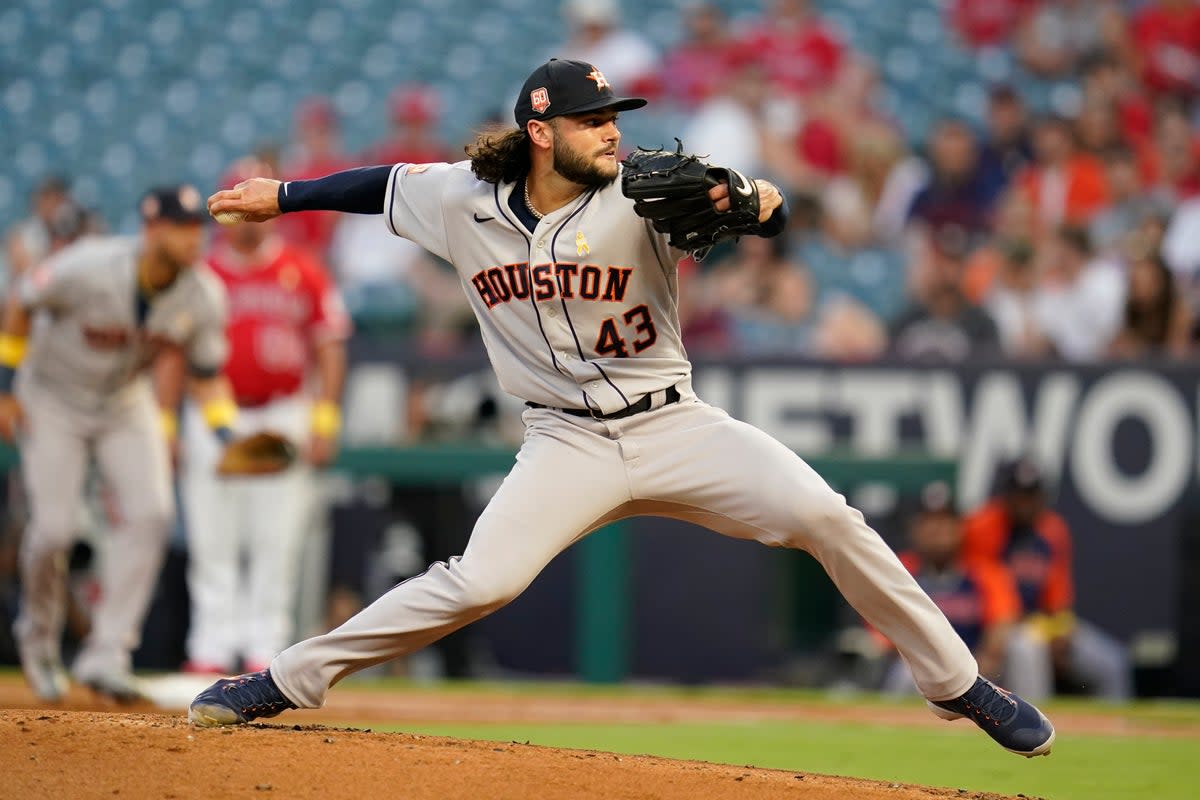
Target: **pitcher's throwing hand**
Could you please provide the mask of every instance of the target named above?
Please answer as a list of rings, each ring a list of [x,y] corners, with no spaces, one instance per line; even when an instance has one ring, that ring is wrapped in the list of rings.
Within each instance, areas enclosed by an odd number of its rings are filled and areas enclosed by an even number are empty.
[[[263,178],[252,178],[238,184],[232,189],[219,191],[208,197],[208,210],[210,215],[223,224],[231,224],[244,221],[262,222],[273,218],[281,214],[278,198],[281,182],[275,179]],[[225,215],[240,215],[235,218]]]

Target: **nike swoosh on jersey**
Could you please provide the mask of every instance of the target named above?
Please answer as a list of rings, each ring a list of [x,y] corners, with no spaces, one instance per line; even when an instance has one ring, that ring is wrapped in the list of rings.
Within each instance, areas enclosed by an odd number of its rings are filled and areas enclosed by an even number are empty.
[[[473,218],[476,223],[481,223],[495,219],[491,216],[481,217],[473,212]]]

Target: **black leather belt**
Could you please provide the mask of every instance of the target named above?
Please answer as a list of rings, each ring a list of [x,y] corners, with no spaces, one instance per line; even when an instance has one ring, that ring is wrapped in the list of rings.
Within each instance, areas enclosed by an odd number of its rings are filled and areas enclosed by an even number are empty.
[[[551,407],[530,401],[525,402],[529,408],[555,410],[569,415],[581,417],[588,417],[601,420],[614,420],[621,419],[651,410],[653,400],[652,393],[645,395],[638,401],[621,410],[607,414],[601,414],[586,409],[564,408]],[[664,406],[676,403],[682,398],[676,386],[670,386],[665,391]]]

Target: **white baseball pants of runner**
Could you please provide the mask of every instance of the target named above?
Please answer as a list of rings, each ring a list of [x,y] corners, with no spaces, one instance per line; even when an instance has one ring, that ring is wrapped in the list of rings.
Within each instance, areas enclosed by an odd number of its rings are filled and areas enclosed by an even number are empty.
[[[967,647],[886,544],[808,464],[772,437],[681,390],[684,400],[631,417],[615,421],[599,421],[541,408],[525,411],[526,435],[514,466],[478,520],[463,555],[432,566],[423,574],[401,583],[338,628],[290,647],[272,661],[271,670],[279,689],[300,708],[321,707],[329,688],[351,673],[414,651],[506,604],[524,590],[553,557],[587,533],[617,519],[638,515],[666,516],[697,523],[729,536],[806,550],[818,559],[849,603],[898,647],[926,698],[939,701],[962,695],[975,681],[978,667]]]
[[[1111,701],[1123,701],[1132,696],[1132,668],[1127,654],[1120,642],[1085,620],[1077,620],[1070,642],[1068,659],[1071,677],[1087,689],[1088,693]],[[1017,626],[1009,642],[1005,673],[1006,687],[1033,703],[1052,697],[1055,687],[1055,669],[1049,643],[1033,626],[1023,624]]]
[[[174,511],[168,452],[162,434],[157,406],[147,383],[132,386],[117,406],[101,412],[87,413],[70,407],[31,380],[24,380],[18,391],[26,419],[20,443],[22,473],[30,505],[30,518],[21,547],[22,606],[15,628],[21,648],[58,659],[66,605],[66,561],[71,547],[79,534],[79,516],[88,466],[93,457],[113,501],[114,524],[101,561],[99,601],[92,611],[91,629],[72,668],[78,678],[127,673],[131,668],[131,655],[140,642],[142,624],[159,572]]]
[[[232,671],[239,655],[251,668],[266,665],[276,653],[294,641],[296,584],[304,537],[312,514],[313,478],[311,469],[301,462],[279,475],[221,478],[214,473],[222,445],[190,404],[184,413],[184,448],[181,489],[189,546],[188,583],[191,602],[191,618],[187,644],[188,659],[195,664]],[[269,429],[286,436],[301,448],[307,440],[310,423],[310,403],[302,396],[290,396],[259,407],[241,409],[235,426],[238,436]]]

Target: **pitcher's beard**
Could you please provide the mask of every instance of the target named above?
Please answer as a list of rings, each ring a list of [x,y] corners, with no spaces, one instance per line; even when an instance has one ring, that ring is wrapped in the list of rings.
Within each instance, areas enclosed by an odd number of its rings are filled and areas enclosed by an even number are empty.
[[[556,137],[553,146],[553,167],[563,178],[580,185],[591,188],[603,188],[614,181],[618,173],[615,169],[612,174],[607,174],[592,160],[574,151],[570,150],[562,140]]]

